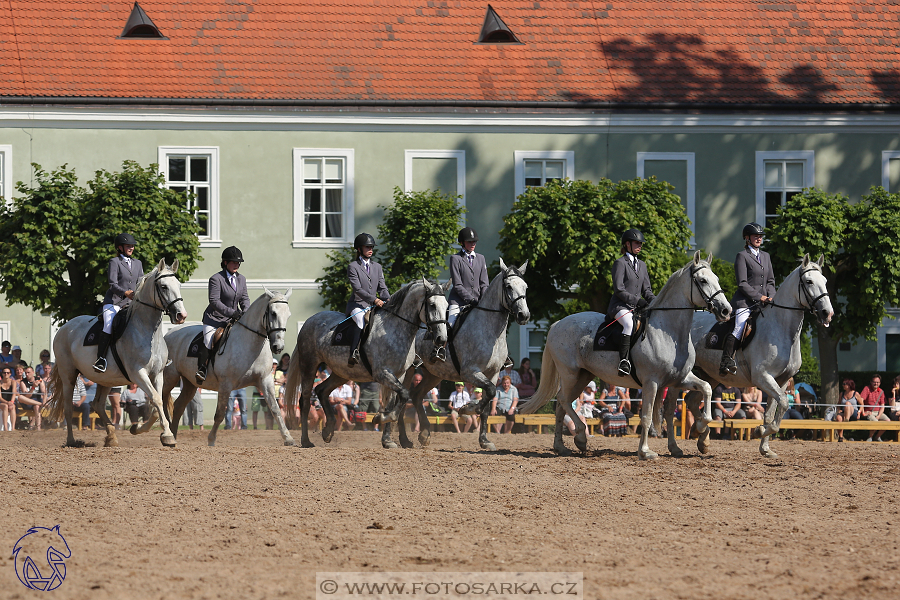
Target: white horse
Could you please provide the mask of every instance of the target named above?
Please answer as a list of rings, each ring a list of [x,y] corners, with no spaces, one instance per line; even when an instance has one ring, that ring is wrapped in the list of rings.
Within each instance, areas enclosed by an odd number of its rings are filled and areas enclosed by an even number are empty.
[[[323,362],[332,370],[332,374],[314,389],[327,415],[322,434],[324,442],[330,442],[334,434],[335,413],[328,399],[331,391],[350,380],[359,382],[376,381],[389,390],[393,390],[404,407],[409,395],[402,382],[415,357],[415,337],[421,323],[425,323],[434,337],[436,348],[444,349],[447,339],[447,301],[443,293],[450,288],[423,279],[411,283],[392,295],[388,303],[372,312],[369,336],[359,347],[365,359],[353,367],[348,365],[349,347],[333,346],[331,342],[335,327],[348,319],[341,312],[325,311],[316,314],[306,321],[301,329],[291,361],[285,388],[285,405],[289,424],[293,425],[296,419],[295,408],[299,390],[301,411],[301,446],[314,447],[308,436],[308,414],[313,383],[318,366]],[[397,404],[397,399],[380,415],[382,421],[396,420]],[[371,365],[371,373],[365,365],[366,355]],[[428,360],[438,360],[436,353]]]
[[[572,409],[572,403],[596,375],[606,382],[626,387],[643,387],[643,404],[641,418],[642,430],[638,454],[641,459],[655,459],[658,455],[650,450],[647,441],[652,418],[653,401],[668,386],[693,389],[702,393],[707,401],[707,412],[697,420],[702,424],[712,421],[709,406],[711,391],[709,384],[691,373],[695,358],[690,336],[691,319],[683,311],[693,311],[695,307],[707,308],[721,321],[727,321],[731,314],[731,305],[725,300],[717,277],[698,251],[687,265],[673,274],[647,309],[648,313],[643,332],[635,332],[640,339],[631,351],[633,368],[631,376],[623,377],[617,375],[619,352],[593,351],[594,335],[605,320],[603,313],[587,312],[571,315],[552,325],[548,333],[542,360],[542,376],[538,390],[519,412],[532,414],[557,394],[556,422],[554,450],[559,453],[567,452],[562,437],[564,415],[568,414],[576,426],[575,443],[582,452],[586,451],[586,428]],[[669,450],[674,455],[681,456],[679,447],[669,444]]]
[[[284,350],[286,325],[291,313],[287,302],[292,290],[283,294],[266,290],[253,302],[241,319],[233,325],[223,349],[213,357],[203,389],[218,390],[218,401],[214,424],[208,436],[208,445],[214,447],[218,428],[225,415],[231,390],[252,386],[263,390],[271,414],[275,416],[285,445],[290,447],[294,442],[286,427],[277,400],[272,371],[273,357]],[[198,359],[187,356],[189,346],[198,333],[202,332],[203,324],[188,324],[171,329],[165,336],[170,360],[164,371],[163,397],[167,406],[172,412],[172,422],[178,423],[199,386],[194,383]],[[180,394],[172,407],[171,390],[181,383]],[[132,426],[132,433],[144,433],[154,421],[152,417],[140,430]]]
[[[804,311],[812,311],[821,323],[827,326],[833,316],[833,309],[827,290],[827,281],[822,272],[825,257],[820,257],[818,262],[811,261],[808,253],[796,269],[787,276],[774,297],[772,306],[756,319],[756,335],[747,348],[736,352],[737,374],[721,376],[718,371],[722,350],[706,349],[706,338],[713,324],[711,317],[702,313],[694,315],[691,335],[696,349],[696,365],[704,372],[701,376],[712,385],[723,384],[728,387],[743,387],[756,386],[769,396],[759,448],[761,455],[774,459],[778,455],[769,448],[769,437],[779,431],[781,419],[788,408],[785,387],[789,379],[796,374],[801,364],[800,338],[804,320]],[[674,400],[666,400],[665,409],[670,445],[674,444],[674,428],[672,424],[675,407]],[[696,416],[701,399],[695,393],[689,393],[684,403]],[[705,429],[700,436],[701,440],[708,438],[709,430]]]
[[[500,259],[501,272],[492,281],[477,305],[466,318],[448,345],[448,350],[456,353],[460,367],[458,372],[452,360],[424,362],[423,381],[411,391],[411,399],[419,415],[420,426],[419,441],[424,446],[429,445],[431,428],[421,401],[427,392],[443,380],[473,382],[484,391],[482,401],[476,410],[482,416],[479,437],[480,447],[487,450],[496,450],[494,444],[487,439],[487,420],[490,404],[495,395],[497,378],[508,353],[506,340],[507,326],[510,315],[514,315],[517,323],[523,326],[531,317],[525,298],[527,286],[523,278],[528,261],[519,268],[509,267]],[[434,341],[426,338],[425,332],[420,332],[415,341],[418,356],[428,356],[434,351]],[[401,410],[398,429],[401,444],[405,449],[413,447],[407,435]],[[386,423],[383,428],[382,445],[386,448],[397,447],[390,439],[390,424]],[[409,384],[412,380],[412,372],[406,376]]]
[[[126,310],[128,323],[122,336],[114,344],[128,375],[121,371],[117,362],[109,355],[106,373],[94,373],[93,364],[97,358],[95,348],[83,346],[85,336],[92,325],[97,322],[97,317],[85,316],[76,317],[61,327],[53,341],[56,363],[51,376],[50,385],[52,392],[50,419],[59,422],[64,412],[67,423],[67,446],[77,446],[73,433],[73,394],[78,373],[87,374],[97,385],[95,397],[103,405],[111,388],[136,383],[145,393],[159,417],[163,430],[160,437],[163,445],[175,447],[176,441],[164,412],[161,394],[163,369],[168,357],[161,329],[162,313],[168,314],[172,323],[184,323],[187,313],[180,292],[181,285],[176,275],[179,264],[177,258],[170,269],[162,259],[154,269],[139,280],[132,302]],[[95,410],[107,432],[104,446],[118,446],[114,425],[108,419],[104,406],[98,405]]]

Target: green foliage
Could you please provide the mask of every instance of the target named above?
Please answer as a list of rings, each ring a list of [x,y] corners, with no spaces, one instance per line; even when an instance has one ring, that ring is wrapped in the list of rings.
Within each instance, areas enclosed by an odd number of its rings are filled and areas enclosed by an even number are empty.
[[[376,247],[373,258],[382,264],[388,289],[394,292],[413,279],[424,277],[435,280],[444,269],[447,257],[454,252],[453,246],[464,209],[457,203],[460,197],[431,190],[404,193],[401,189],[395,187],[393,205],[381,207],[385,210],[384,222],[378,226],[378,235],[381,246]],[[327,256],[329,263],[323,276],[315,280],[320,286],[320,294],[327,309],[344,312],[351,290],[347,277],[347,265],[357,257],[353,247],[330,252]]]
[[[589,306],[591,310],[605,312],[611,295],[611,265],[621,254],[620,238],[624,231],[633,227],[641,229],[646,239],[640,258],[647,263],[654,291],[658,292],[671,274],[686,263],[685,255],[691,234],[688,221],[679,197],[671,193],[673,187],[654,178],[613,182],[604,178],[597,184],[587,181],[553,181],[546,186],[529,188],[515,202],[512,212],[505,216],[498,248],[507,261],[518,265],[528,260],[529,305],[534,319],[558,320],[572,309]],[[575,299],[580,303],[564,305],[560,302]]]
[[[196,222],[187,210],[185,196],[162,187],[164,179],[155,165],[144,168],[132,161],[125,161],[121,173],[97,171],[86,189],[78,187],[76,174],[65,166],[48,173],[35,163],[35,187],[19,182],[16,186],[20,195],[10,205],[0,208],[0,289],[9,304],[18,302],[52,314],[57,321],[65,321],[82,314],[96,314],[101,299],[107,288],[107,263],[115,253],[113,241],[117,233],[132,232],[138,243],[134,253],[150,270],[163,257],[170,263],[177,257],[181,264],[179,275],[183,281],[196,269],[199,251]]]

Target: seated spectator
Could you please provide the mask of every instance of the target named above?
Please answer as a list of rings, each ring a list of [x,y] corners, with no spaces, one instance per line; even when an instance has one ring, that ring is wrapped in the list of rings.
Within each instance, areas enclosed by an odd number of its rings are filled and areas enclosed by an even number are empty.
[[[788,408],[782,419],[804,419],[808,413],[808,407],[806,407],[795,386],[793,377],[791,377],[786,385],[785,392],[788,402]],[[782,435],[785,439],[796,440],[796,433],[792,430],[782,428]]]
[[[455,382],[455,389],[450,395],[450,420],[456,432],[461,433],[458,422],[458,410],[471,402],[471,398],[465,388],[464,382]],[[465,424],[462,432],[468,432],[475,422],[473,415],[465,415]]]
[[[535,392],[538,386],[538,381],[536,375],[530,367],[531,363],[530,358],[523,358],[518,372],[520,379],[520,383],[516,385],[520,398],[530,398]]]
[[[35,374],[42,379],[45,379],[44,371],[46,366],[49,365],[52,367],[55,363],[50,362],[51,355],[49,349],[45,349],[40,352],[40,362],[35,368]]]
[[[76,413],[80,414],[81,422],[81,431],[91,430],[90,411],[91,413],[91,403],[87,398],[87,393],[84,378],[79,374],[76,379],[76,386],[73,395],[73,408],[74,406],[73,419]]]
[[[131,383],[121,394],[121,400],[125,414],[127,414],[132,425],[139,425],[139,421],[145,421],[149,420],[149,408],[146,395],[144,391],[138,387],[136,383]]]
[[[186,407],[182,422],[189,427],[190,430],[193,430],[195,425],[198,425],[200,431],[204,431],[204,426],[202,396],[202,391],[199,387]]]
[[[736,387],[726,387],[721,383],[713,390],[712,399],[713,406],[712,414],[714,420],[721,421],[727,418],[732,419],[747,419],[745,411],[741,408],[742,398],[742,393],[740,389]],[[714,433],[721,438],[721,428],[714,428]],[[732,439],[733,435],[733,429],[730,429],[728,439]]]
[[[849,378],[842,381],[842,393],[839,402],[838,410],[834,421],[841,422],[854,421],[858,420],[859,414],[859,409],[862,404],[862,400],[859,394],[855,390],[855,382]],[[844,430],[836,430],[838,438],[837,442],[844,442]]]
[[[22,350],[20,346],[14,345],[11,350],[11,354],[13,358],[12,365],[18,365],[22,363]],[[28,366],[26,362],[24,366]]]
[[[353,422],[349,419],[348,408],[354,404],[354,391],[352,386],[353,382],[348,380],[348,382],[334,389],[331,393],[329,399],[334,411],[337,421],[337,425],[335,431],[341,431],[342,427],[346,424],[349,431],[353,429]]]
[[[521,385],[521,379],[518,371],[517,371],[511,366],[501,370],[499,374],[499,381],[501,381],[504,376],[510,377],[511,385],[516,386]]]
[[[12,377],[12,369],[7,362],[3,362],[2,372],[0,370],[0,431],[14,431],[16,420],[16,402],[18,390],[18,384]]]
[[[765,416],[765,409],[762,404],[763,396],[762,392],[754,386],[743,388],[741,393],[743,405],[743,409],[748,419],[755,419],[764,420]]]
[[[502,425],[496,424],[494,427],[496,433],[509,433],[514,425],[516,409],[519,400],[518,389],[513,385],[510,376],[502,376],[501,385],[497,388],[495,397],[492,399],[491,415],[505,415],[506,420]]]
[[[14,363],[14,358],[10,352],[12,346],[9,341],[4,340],[0,346],[0,364],[9,363]]]
[[[861,408],[859,414],[860,418],[865,418],[870,421],[891,421],[884,413],[885,403],[885,394],[881,387],[881,376],[875,373],[870,380],[869,385],[864,388],[860,395],[861,401]],[[877,431],[866,440],[868,441],[882,441],[881,437],[885,431]]]
[[[233,403],[232,407],[231,426],[231,430],[240,430],[242,421],[241,406],[240,397],[230,397],[230,399]]]
[[[31,423],[29,428],[33,430],[41,430],[41,410],[45,403],[46,389],[43,381],[35,377],[35,373],[32,367],[24,369],[22,377],[19,382],[18,397],[17,401],[22,408],[31,412],[29,419]]]
[[[885,413],[891,421],[896,421],[900,420],[900,374],[894,378],[891,391],[891,395],[885,409]],[[896,432],[891,432],[889,435],[894,438],[894,441],[900,441],[900,433]]]
[[[596,403],[600,409],[600,417],[603,423],[603,435],[610,436],[621,436],[630,431],[628,421],[633,415],[630,409],[631,405],[629,395],[629,390],[623,387],[619,387],[609,383],[601,392],[599,398],[596,398]]]
[[[279,363],[278,370],[282,371],[285,374],[287,374],[289,369],[291,356],[287,353],[283,353],[280,358]]]

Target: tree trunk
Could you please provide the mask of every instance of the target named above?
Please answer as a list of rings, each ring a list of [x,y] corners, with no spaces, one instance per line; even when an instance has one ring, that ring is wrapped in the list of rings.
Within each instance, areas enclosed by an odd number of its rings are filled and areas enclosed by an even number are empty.
[[[830,405],[837,405],[840,394],[840,385],[838,368],[837,353],[839,338],[833,338],[831,329],[817,323],[817,338],[819,353],[821,380],[820,401]]]

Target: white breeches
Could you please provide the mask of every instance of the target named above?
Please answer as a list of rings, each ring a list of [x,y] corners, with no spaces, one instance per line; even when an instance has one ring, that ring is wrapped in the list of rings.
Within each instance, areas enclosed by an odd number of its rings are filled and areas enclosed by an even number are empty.
[[[740,340],[742,335],[745,324],[751,314],[751,308],[738,308],[735,312],[735,326],[732,334],[736,339]]]
[[[365,309],[357,307],[358,308],[354,308],[350,315],[354,322],[355,322],[359,329],[364,329],[364,321]]]
[[[204,344],[207,349],[211,349],[213,344],[213,339],[216,327],[209,325],[203,324],[203,336]]]
[[[448,311],[448,315],[447,319],[448,323],[448,328],[452,328],[458,316],[461,311],[460,305],[456,304],[450,304]]]
[[[105,304],[102,309],[103,321],[103,333],[111,334],[112,323],[115,316],[120,309],[121,308],[111,304]]]
[[[634,325],[633,312],[628,309],[622,309],[616,313],[616,317],[623,327],[623,335],[632,335]]]

